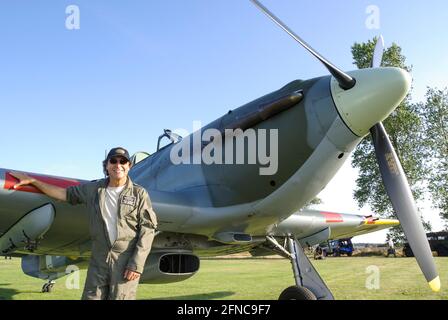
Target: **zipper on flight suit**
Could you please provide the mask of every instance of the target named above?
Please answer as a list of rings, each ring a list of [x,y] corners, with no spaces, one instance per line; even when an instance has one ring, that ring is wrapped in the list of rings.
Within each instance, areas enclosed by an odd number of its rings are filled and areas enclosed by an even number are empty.
[[[117,236],[113,243],[111,243],[105,220],[102,211],[100,203],[100,194],[98,193],[102,192],[103,194],[104,201],[102,201],[103,205],[105,202],[105,194],[108,183],[108,180],[106,180],[106,185],[103,187],[101,192],[99,187],[97,194],[98,200],[99,201],[95,201],[95,204],[101,216],[101,217],[103,224],[103,229],[105,233],[109,247],[109,250],[112,250],[116,242],[119,237],[119,230],[118,225],[119,221],[121,218],[121,202],[124,195],[123,193],[127,190],[131,188],[128,187],[129,180],[127,180],[126,184],[122,191],[120,192],[117,205],[118,205],[117,216],[117,221],[116,225],[117,231]]]
[[[121,205],[124,194],[129,188],[128,187],[128,181],[127,181],[125,186],[121,192],[120,193],[118,199],[118,204],[117,202],[118,207],[117,214],[117,221],[116,225],[117,229],[117,236],[111,248],[113,248],[116,242],[119,237],[119,230],[118,225],[120,220],[122,219],[121,214]]]

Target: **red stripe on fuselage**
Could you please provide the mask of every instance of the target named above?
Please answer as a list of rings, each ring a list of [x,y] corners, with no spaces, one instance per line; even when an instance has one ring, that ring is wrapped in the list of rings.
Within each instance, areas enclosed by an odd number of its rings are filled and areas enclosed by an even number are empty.
[[[325,218],[327,223],[334,223],[343,222],[343,220],[342,215],[336,213],[322,212],[321,213]]]
[[[79,185],[80,181],[63,178],[59,178],[41,175],[34,174],[30,174],[26,173],[31,177],[48,184],[56,186],[63,188],[67,188],[67,187]],[[37,188],[31,185],[27,185],[21,186],[16,189],[13,189],[14,185],[20,181],[7,172],[5,174],[5,180],[4,189],[36,193],[44,193]]]

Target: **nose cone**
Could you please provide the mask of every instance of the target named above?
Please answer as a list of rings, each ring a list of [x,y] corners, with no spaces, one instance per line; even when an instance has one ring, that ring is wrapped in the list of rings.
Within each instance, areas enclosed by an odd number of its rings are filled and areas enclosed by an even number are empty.
[[[356,79],[356,84],[351,90],[344,90],[340,88],[338,83],[333,77],[331,80],[331,90],[334,101],[340,115],[345,123],[357,136],[361,137],[365,136],[374,125],[388,117],[393,110],[398,106],[408,93],[411,85],[412,79],[409,73],[403,69],[387,67],[389,68],[380,68],[364,69],[348,72],[348,74]]]

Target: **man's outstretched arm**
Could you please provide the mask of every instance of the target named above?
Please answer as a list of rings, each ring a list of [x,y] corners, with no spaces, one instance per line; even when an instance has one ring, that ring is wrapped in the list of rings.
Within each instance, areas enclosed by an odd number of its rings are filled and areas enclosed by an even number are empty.
[[[65,188],[63,188],[45,183],[29,176],[23,173],[19,172],[11,171],[10,174],[19,180],[19,183],[14,185],[14,190],[23,185],[33,185],[39,189],[45,194],[57,200],[63,201],[67,201],[67,193]]]

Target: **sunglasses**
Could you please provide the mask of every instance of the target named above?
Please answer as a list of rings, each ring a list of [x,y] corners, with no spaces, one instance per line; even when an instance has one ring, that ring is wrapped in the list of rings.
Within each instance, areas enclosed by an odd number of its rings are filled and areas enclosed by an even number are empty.
[[[127,164],[125,163],[128,163],[128,160],[124,158],[116,159],[118,158],[111,158],[110,160],[109,158],[109,163],[112,164],[117,164],[118,161],[121,165]]]

